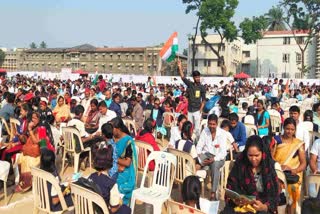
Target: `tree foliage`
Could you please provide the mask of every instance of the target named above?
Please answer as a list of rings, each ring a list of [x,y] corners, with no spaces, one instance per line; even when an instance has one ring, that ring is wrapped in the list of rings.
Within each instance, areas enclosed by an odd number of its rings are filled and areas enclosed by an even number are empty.
[[[248,44],[255,43],[257,40],[262,39],[263,35],[263,30],[267,28],[268,24],[267,19],[263,16],[259,16],[261,17],[252,17],[252,19],[246,18],[245,18],[243,22],[240,23],[240,28],[242,32],[242,37],[244,40],[245,44]]]
[[[266,20],[267,18],[267,26],[269,31],[278,31],[287,30],[285,20],[285,16],[284,12],[282,8],[278,6],[279,7],[272,7],[265,15]]]
[[[4,61],[5,57],[5,52],[4,51],[0,49],[0,67],[1,67]]]
[[[286,13],[286,17],[285,19],[286,23],[292,32],[295,40],[300,49],[302,58],[301,65],[299,69],[304,76],[314,65],[308,66],[305,65],[305,52],[315,36],[319,33],[320,29],[320,4],[319,0],[285,0],[280,4],[284,9]],[[298,38],[301,37],[296,33],[302,33],[302,32],[307,34],[306,38],[303,38],[303,43],[298,42]]]
[[[33,41],[30,45],[31,50],[32,49],[36,49],[37,47],[36,43],[34,42]]]
[[[47,45],[43,40],[40,44],[40,48],[47,48]]]

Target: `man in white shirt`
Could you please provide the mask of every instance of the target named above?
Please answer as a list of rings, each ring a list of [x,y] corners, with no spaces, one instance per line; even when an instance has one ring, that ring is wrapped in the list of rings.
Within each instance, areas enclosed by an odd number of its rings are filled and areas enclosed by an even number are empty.
[[[278,101],[279,86],[278,82],[278,78],[276,78],[275,77],[274,82],[272,86],[271,97],[271,102],[273,103],[277,101]]]
[[[305,149],[307,152],[310,142],[310,137],[309,132],[303,125],[303,123],[300,123],[299,119],[300,115],[300,109],[299,107],[294,105],[290,107],[289,112],[290,117],[294,119],[296,123],[296,138],[297,138],[305,143]]]
[[[211,172],[212,181],[211,200],[216,200],[216,193],[220,176],[220,169],[224,164],[225,159],[227,154],[227,138],[224,131],[218,127],[218,117],[214,114],[208,115],[208,127],[204,128],[200,135],[200,138],[196,147],[199,158],[202,165],[205,166],[207,165],[210,166]]]
[[[96,135],[100,135],[101,133],[101,129],[102,125],[108,122],[114,118],[117,117],[116,113],[113,111],[108,109],[105,101],[103,100],[104,101],[100,101],[98,105],[98,108],[101,115],[100,116],[99,123],[99,127],[96,133]]]

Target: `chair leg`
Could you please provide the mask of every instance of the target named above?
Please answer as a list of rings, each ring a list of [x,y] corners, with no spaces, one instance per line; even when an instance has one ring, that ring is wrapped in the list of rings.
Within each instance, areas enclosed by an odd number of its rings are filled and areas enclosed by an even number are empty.
[[[38,214],[39,212],[39,210],[35,205],[33,209],[33,214]]]
[[[134,195],[132,195],[130,204],[131,210],[131,214],[134,214],[135,200],[135,199]]]
[[[60,175],[61,177],[63,174],[65,165],[66,151],[64,150],[63,152],[62,163]]]
[[[163,203],[156,203],[151,205],[153,205],[153,213],[156,214],[161,214],[162,212],[162,207]]]
[[[4,190],[5,204],[7,205],[8,204],[7,193],[7,181],[3,181],[4,185]]]
[[[91,174],[92,168],[92,154],[90,149],[89,154],[89,166],[90,168],[89,169]]]
[[[79,164],[80,154],[78,154],[74,153],[74,173],[77,173],[78,172]]]
[[[201,183],[201,187],[202,191],[201,189],[202,193],[201,194],[204,199],[205,195],[204,192],[205,194],[204,184],[204,182],[205,184],[204,179]]]

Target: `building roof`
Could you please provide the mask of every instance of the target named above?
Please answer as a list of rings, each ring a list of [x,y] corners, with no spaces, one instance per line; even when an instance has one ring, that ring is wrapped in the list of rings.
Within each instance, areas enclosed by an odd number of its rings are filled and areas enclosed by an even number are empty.
[[[287,34],[291,35],[294,33],[291,30],[285,30],[283,31],[268,31],[264,32],[264,35],[289,35]],[[307,30],[294,30],[295,35],[296,34],[307,34],[310,32]]]
[[[141,47],[133,47],[129,48],[125,47],[127,48],[121,47],[116,47],[114,48],[96,48],[96,51],[99,52],[141,52],[145,50],[145,48]]]

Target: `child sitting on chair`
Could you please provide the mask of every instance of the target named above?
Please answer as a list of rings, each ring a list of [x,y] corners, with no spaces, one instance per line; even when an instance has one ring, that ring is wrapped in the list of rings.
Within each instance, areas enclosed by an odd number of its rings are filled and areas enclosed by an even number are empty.
[[[111,168],[113,164],[113,149],[112,145],[107,145],[106,147],[98,150],[94,160],[94,167],[98,172],[92,173],[89,177],[93,182],[99,186],[102,192],[102,197],[103,197],[110,212],[119,214],[122,213],[131,213],[131,209],[127,206],[122,204],[122,202],[116,181],[111,178],[108,173]]]

